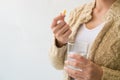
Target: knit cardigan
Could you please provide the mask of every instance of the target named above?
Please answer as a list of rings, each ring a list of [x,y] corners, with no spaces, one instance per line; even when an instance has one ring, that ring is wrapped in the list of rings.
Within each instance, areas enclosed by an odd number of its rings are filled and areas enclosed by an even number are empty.
[[[103,28],[96,38],[93,44],[89,53],[88,59],[92,61],[94,63],[98,65],[103,69],[103,73],[102,80],[120,80],[120,0],[116,0],[112,5],[103,18],[103,22],[105,22],[105,24]],[[76,35],[80,27],[80,25],[85,23],[92,19],[92,10],[95,6],[95,1],[94,1],[90,3],[87,3],[79,7],[78,7],[71,11],[69,18],[68,24],[69,24],[72,31],[72,33],[69,38],[69,42],[74,42],[76,37]],[[67,52],[67,45],[63,46],[64,47],[58,48],[55,44],[55,40],[52,46],[49,54],[51,62],[52,62],[53,66],[57,69],[63,69],[64,65],[64,62],[66,58]],[[65,75],[64,80],[70,80],[70,78],[67,73],[63,74]]]

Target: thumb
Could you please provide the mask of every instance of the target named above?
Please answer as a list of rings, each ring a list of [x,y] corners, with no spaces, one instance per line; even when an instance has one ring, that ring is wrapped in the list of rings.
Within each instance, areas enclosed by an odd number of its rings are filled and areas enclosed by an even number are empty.
[[[61,17],[60,18],[57,22],[58,25],[60,22],[65,22],[65,15],[62,13],[61,12],[59,16]]]
[[[64,16],[61,12],[58,16],[53,19],[52,26],[56,26],[59,22],[64,21],[65,15]]]
[[[64,20],[66,15],[62,13],[60,13],[60,15],[62,18],[62,20]]]

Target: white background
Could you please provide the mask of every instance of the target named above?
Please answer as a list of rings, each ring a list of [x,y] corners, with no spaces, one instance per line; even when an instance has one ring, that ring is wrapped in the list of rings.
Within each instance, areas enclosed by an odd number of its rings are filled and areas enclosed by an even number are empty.
[[[73,8],[86,2],[88,2],[91,0],[0,0],[0,80],[62,80],[62,71],[55,70],[51,65],[48,55],[49,50],[53,37],[52,32],[50,28],[50,25],[52,21],[53,17],[57,16],[62,10],[66,9],[67,11],[67,17],[68,15],[70,10],[74,9]]]

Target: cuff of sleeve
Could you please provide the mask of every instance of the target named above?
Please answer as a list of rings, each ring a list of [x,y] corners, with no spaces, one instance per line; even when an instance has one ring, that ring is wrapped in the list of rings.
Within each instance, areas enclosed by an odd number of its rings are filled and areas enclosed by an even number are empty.
[[[53,56],[62,57],[66,54],[64,53],[67,52],[67,45],[65,45],[61,47],[57,47],[56,44],[55,39],[54,42],[52,46],[52,49],[51,49],[54,54],[53,55]]]

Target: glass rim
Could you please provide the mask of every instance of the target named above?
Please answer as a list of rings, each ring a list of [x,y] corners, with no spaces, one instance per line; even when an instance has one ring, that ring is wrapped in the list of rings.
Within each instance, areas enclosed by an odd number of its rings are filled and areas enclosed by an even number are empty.
[[[74,42],[69,42],[66,44],[70,45],[74,45]]]
[[[74,42],[67,42],[67,44],[74,45],[76,43],[80,43],[87,44],[88,46],[89,42],[81,40],[80,41]]]

